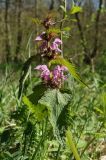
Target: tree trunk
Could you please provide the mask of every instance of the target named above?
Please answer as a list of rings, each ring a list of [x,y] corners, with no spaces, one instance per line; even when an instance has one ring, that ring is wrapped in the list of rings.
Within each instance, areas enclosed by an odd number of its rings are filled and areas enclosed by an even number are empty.
[[[94,23],[95,27],[94,39],[93,50],[91,51],[90,52],[89,48],[87,48],[87,44],[85,36],[83,30],[82,25],[80,21],[79,15],[77,12],[75,15],[77,21],[77,25],[80,33],[81,44],[83,48],[84,54],[84,63],[88,64],[92,64],[93,58],[96,57],[98,48],[98,41],[99,27],[100,16],[103,2],[103,0],[99,0],[99,6],[95,20],[95,25]]]
[[[20,54],[21,45],[22,39],[22,35],[21,24],[21,20],[22,6],[22,0],[18,0],[16,1],[17,5],[17,40],[16,49],[15,56],[14,60],[17,61],[21,60],[20,59],[20,56],[19,58]]]
[[[9,26],[8,21],[8,14],[9,4],[9,0],[6,0],[5,3],[5,13],[4,17],[5,23],[5,47],[6,57],[6,61],[9,62],[10,58],[10,53],[11,53],[10,49],[9,38],[9,28],[8,24]]]
[[[97,12],[97,15],[95,21],[95,33],[94,42],[94,46],[91,56],[91,58],[93,58],[97,55],[98,45],[98,40],[99,28],[99,24],[101,11],[103,2],[103,0],[99,0],[99,8]]]
[[[50,5],[49,10],[53,10],[54,8],[54,0],[51,0],[51,4]]]

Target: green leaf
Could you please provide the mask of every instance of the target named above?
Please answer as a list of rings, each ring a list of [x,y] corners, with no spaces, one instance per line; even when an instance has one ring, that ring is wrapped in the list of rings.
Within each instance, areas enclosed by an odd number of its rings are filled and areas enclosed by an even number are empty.
[[[62,111],[65,105],[66,106],[70,100],[70,95],[69,95],[66,93],[64,93],[64,94],[59,91],[60,90],[54,89],[48,89],[44,94],[44,95],[38,102],[38,103],[47,107],[49,114],[49,119],[54,131],[55,134],[57,131],[57,122],[58,118]]]
[[[49,66],[52,64],[58,64],[63,65],[67,67],[70,73],[75,79],[80,81],[83,85],[87,86],[82,80],[79,74],[78,74],[74,65],[63,58],[61,57],[56,57],[58,58],[54,59],[49,62]]]
[[[34,106],[29,99],[25,96],[24,95],[23,99],[22,99],[24,104],[28,106],[28,107],[31,111],[32,112],[36,111],[34,110]]]
[[[73,153],[74,156],[76,160],[81,160],[76,147],[75,146],[74,142],[73,141],[72,134],[70,130],[67,130],[66,133],[66,139],[68,144],[70,148]]]
[[[24,105],[25,104],[32,113],[34,113],[35,116],[38,121],[42,121],[47,115],[48,113],[47,108],[43,105],[39,105],[41,104],[34,105],[25,95],[23,98]]]
[[[77,145],[78,150],[80,147],[80,149],[83,148],[81,149],[85,148],[86,144],[87,146],[87,142],[84,140],[80,139]]]
[[[41,24],[41,21],[37,18],[31,18],[32,22],[36,24]]]
[[[38,100],[42,97],[44,93],[47,89],[46,85],[42,83],[39,84],[35,86],[34,85],[33,92],[33,93],[28,96],[29,100],[35,105],[39,104],[38,103]]]
[[[73,6],[70,11],[70,14],[74,14],[77,13],[82,12],[82,8],[78,6]]]
[[[65,13],[66,11],[66,10],[64,6],[62,5],[60,5],[60,7]]]
[[[94,109],[101,114],[103,114],[103,111],[97,107],[94,108]]]
[[[65,27],[64,26],[63,31],[70,31],[71,29],[71,27]]]
[[[93,108],[100,114],[101,114],[101,115],[104,119],[105,121],[106,119],[106,92],[104,92],[99,95],[99,100],[101,105],[98,107]]]
[[[49,33],[57,33],[55,34],[61,33],[61,30],[58,28],[51,28],[46,32]]]
[[[104,116],[106,116],[106,92],[103,92],[101,96],[101,101],[102,103]]]

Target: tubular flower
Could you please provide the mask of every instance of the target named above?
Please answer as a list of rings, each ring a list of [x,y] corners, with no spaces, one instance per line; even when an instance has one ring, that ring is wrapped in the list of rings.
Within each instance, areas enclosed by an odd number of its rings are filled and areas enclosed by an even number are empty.
[[[42,32],[42,34],[36,37],[35,41],[40,42],[41,42],[39,47],[41,55],[44,56],[48,56],[49,58],[49,56],[53,57],[59,53],[61,53],[62,52],[60,48],[59,49],[59,45],[63,44],[62,43],[61,39],[57,38],[54,39],[54,41],[52,41],[53,36],[52,38],[50,34],[52,33],[48,34],[45,33],[47,32]]]
[[[46,65],[38,65],[35,69],[40,71],[41,72],[40,76],[44,82],[46,82],[50,80],[50,72]]]
[[[59,53],[57,52],[63,52],[59,49],[59,45],[63,44],[62,43],[62,41],[58,38],[56,38],[52,43],[50,46],[50,50],[53,52]]]
[[[51,51],[57,52],[61,52],[62,51],[58,48],[58,44],[54,43],[56,42],[53,42],[50,47]]]
[[[58,44],[56,45],[61,45],[62,43],[62,41],[58,38],[57,37],[54,41],[54,43]]]
[[[38,36],[36,37],[35,41],[42,41],[43,40],[46,33],[44,32],[43,32]]]
[[[54,69],[55,70],[50,71],[46,65],[38,65],[35,69],[40,71],[41,72],[40,75],[41,78],[44,82],[45,83],[51,86],[51,87],[55,87],[59,88],[63,85],[65,80],[67,79],[67,75],[65,75],[65,72],[69,71],[68,70],[66,67],[57,65]]]
[[[65,76],[64,73],[65,72],[69,70],[66,68],[67,67],[57,65],[52,72],[53,77],[52,75],[53,79],[52,77],[52,84],[56,86],[57,87],[61,87],[61,86],[67,78],[66,74]]]

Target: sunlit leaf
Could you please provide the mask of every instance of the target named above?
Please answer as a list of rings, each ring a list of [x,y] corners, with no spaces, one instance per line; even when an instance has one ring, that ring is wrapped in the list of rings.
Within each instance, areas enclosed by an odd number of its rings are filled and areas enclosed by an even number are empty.
[[[66,133],[66,139],[69,146],[76,160],[81,160],[76,147],[73,140],[71,131],[69,130],[67,130]]]
[[[56,57],[58,58],[52,60],[49,62],[49,66],[51,66],[53,64],[58,64],[63,65],[67,67],[70,73],[75,79],[80,81],[83,85],[87,86],[82,80],[80,76],[77,72],[75,66],[71,63],[63,58],[59,56],[60,57]]]
[[[42,121],[45,117],[47,115],[47,111],[46,107],[42,104],[43,105],[39,104],[35,105],[25,96],[23,98],[24,105],[25,104],[32,113],[34,113],[35,116],[38,121]]]
[[[36,24],[41,24],[41,21],[37,18],[31,18],[32,22]]]
[[[82,8],[78,6],[73,6],[70,11],[70,14],[74,14],[77,13],[82,12]]]

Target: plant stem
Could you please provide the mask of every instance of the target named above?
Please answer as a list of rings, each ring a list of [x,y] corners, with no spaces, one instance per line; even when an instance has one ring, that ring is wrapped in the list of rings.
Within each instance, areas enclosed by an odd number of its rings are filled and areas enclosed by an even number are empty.
[[[66,17],[66,4],[67,6],[66,0],[64,0],[64,5],[65,11],[64,11],[62,20],[60,24],[61,36],[60,34],[61,40],[62,42],[63,39],[63,34],[62,27],[63,29],[64,20]],[[61,44],[61,51],[62,49],[61,55],[63,58],[63,44]]]

